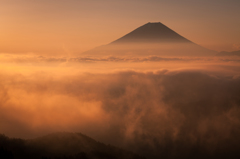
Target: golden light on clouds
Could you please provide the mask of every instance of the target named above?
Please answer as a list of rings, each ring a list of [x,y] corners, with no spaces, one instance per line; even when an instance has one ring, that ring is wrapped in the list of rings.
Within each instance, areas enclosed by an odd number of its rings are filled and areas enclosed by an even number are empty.
[[[43,0],[9,0],[0,2],[0,134],[5,134],[10,137],[32,138],[55,132],[81,132],[99,141],[126,149],[153,158],[165,158],[164,155],[170,158],[180,155],[187,159],[184,155],[199,149],[200,154],[229,154],[239,147],[240,119],[240,60],[239,47],[240,40],[239,1],[231,0],[194,1],[186,0],[182,1],[128,0],[116,1],[104,0],[100,1],[62,0],[55,1]],[[231,53],[225,52],[219,53],[216,51],[237,51]]]

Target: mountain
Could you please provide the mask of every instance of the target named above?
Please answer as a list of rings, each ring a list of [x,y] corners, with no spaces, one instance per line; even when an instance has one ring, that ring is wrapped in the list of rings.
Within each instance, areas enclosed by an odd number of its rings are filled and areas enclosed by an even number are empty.
[[[30,158],[39,159],[124,159],[145,159],[131,152],[108,145],[98,142],[91,138],[79,133],[55,133],[49,135],[34,139],[29,140],[17,139],[11,139],[3,135],[0,135],[0,158],[9,159],[26,159]]]
[[[161,23],[159,22],[157,23],[148,23],[136,29],[122,37],[110,43],[82,53],[83,56],[149,56],[153,55],[160,56],[211,56],[216,54],[216,52],[209,50],[198,45],[185,38]]]
[[[166,26],[159,22],[157,23],[148,23],[136,29],[135,30],[111,43],[109,44],[115,44],[134,43],[190,43],[192,42],[178,34]]]
[[[240,56],[240,50],[236,51],[229,52],[223,51],[217,54],[217,56]]]

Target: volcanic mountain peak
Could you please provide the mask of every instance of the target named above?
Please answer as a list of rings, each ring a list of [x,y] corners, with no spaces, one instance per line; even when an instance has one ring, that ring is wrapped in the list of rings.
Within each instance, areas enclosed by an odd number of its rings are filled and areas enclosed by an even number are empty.
[[[159,22],[150,23],[150,22],[138,28],[117,40],[111,43],[112,44],[131,43],[137,43],[141,42],[146,43],[157,43],[161,42],[172,43],[172,42],[183,43],[188,42],[186,43],[192,42],[187,39],[183,37],[163,24]]]
[[[216,54],[216,52],[202,47],[196,44],[185,38],[163,24],[159,22],[155,23],[148,23],[136,29],[122,37],[110,43],[82,53],[83,56],[211,56]]]

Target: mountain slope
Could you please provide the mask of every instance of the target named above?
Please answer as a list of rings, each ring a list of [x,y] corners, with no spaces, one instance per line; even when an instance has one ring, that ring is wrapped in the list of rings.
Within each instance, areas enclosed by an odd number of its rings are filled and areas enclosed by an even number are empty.
[[[178,34],[166,26],[159,22],[157,23],[148,23],[136,29],[128,34],[117,40],[111,43],[111,44],[130,43],[157,43],[161,42],[170,43],[174,43],[178,42],[183,43],[190,43],[192,42]]]
[[[35,139],[29,140],[15,139],[11,139],[5,136],[0,135],[0,158],[9,159],[7,158],[22,159],[30,158],[39,159],[71,159],[123,159],[121,158],[128,159],[143,159],[143,158],[131,152],[98,142],[86,136],[79,133],[55,133]]]
[[[217,52],[209,50],[198,45],[185,38],[169,28],[161,23],[147,23],[124,36],[114,41],[107,45],[101,46],[91,50],[82,53],[83,56],[152,56],[150,55],[159,56],[213,56]]]

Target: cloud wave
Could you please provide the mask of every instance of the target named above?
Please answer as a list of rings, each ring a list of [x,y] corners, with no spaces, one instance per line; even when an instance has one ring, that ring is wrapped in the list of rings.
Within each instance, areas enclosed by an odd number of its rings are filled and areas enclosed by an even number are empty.
[[[183,158],[190,157],[197,154],[200,158],[205,156],[227,156],[231,154],[236,154],[240,145],[240,80],[239,76],[216,75],[202,71],[170,71],[164,70],[155,73],[151,72],[145,73],[130,71],[100,74],[93,74],[89,73],[81,75],[67,76],[64,78],[56,78],[42,74],[35,74],[34,76],[12,75],[1,74],[0,79],[0,132],[11,136],[20,137],[32,137],[56,131],[79,131],[106,143],[110,143],[122,147],[127,148],[151,158],[161,157],[170,158],[178,157]]]

